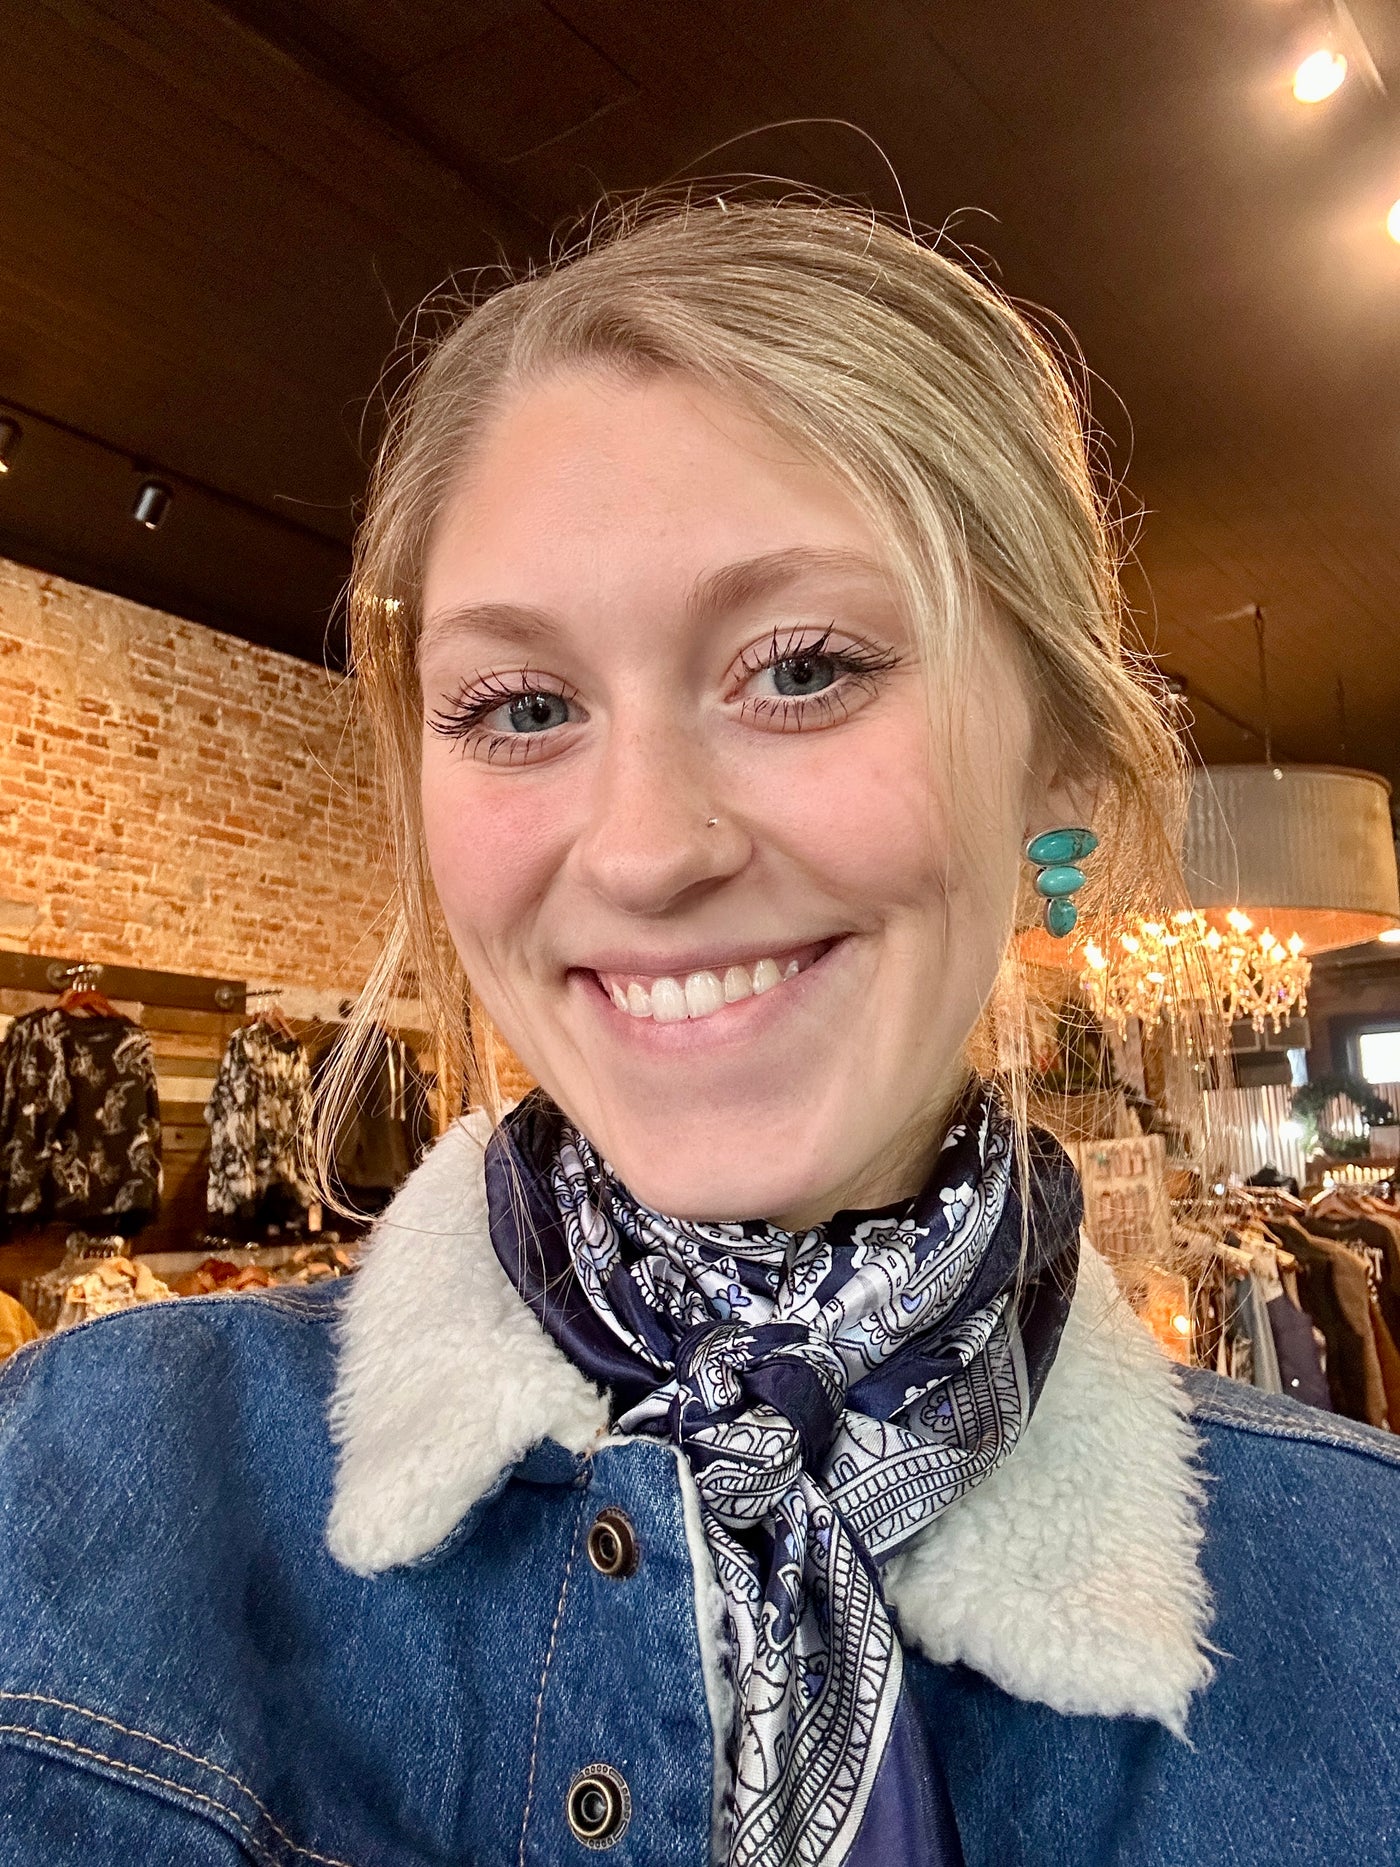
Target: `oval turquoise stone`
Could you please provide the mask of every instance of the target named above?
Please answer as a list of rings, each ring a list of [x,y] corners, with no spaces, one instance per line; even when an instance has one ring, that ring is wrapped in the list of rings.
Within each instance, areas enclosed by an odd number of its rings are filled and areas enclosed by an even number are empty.
[[[1079,827],[1068,827],[1044,832],[1032,839],[1026,846],[1026,857],[1037,865],[1073,863],[1091,854],[1098,846],[1098,838],[1090,829]]]
[[[1049,898],[1071,895],[1083,887],[1085,880],[1083,870],[1070,864],[1057,864],[1041,869],[1035,878],[1034,887],[1041,896]]]
[[[1078,912],[1072,900],[1057,897],[1047,902],[1044,918],[1045,925],[1049,933],[1056,938],[1062,938],[1071,932],[1077,922]]]

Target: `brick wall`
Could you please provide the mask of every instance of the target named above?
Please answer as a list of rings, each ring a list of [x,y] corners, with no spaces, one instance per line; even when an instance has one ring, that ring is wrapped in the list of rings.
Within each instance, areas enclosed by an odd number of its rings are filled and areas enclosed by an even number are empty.
[[[388,892],[388,875],[379,860],[366,739],[348,720],[348,688],[302,662],[111,596],[0,561],[0,947],[174,970],[354,990],[374,957],[374,924]]]

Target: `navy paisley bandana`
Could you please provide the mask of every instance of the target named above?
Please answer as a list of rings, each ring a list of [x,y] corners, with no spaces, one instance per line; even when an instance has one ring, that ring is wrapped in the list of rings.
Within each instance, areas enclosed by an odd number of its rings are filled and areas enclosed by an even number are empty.
[[[873,1212],[844,1212],[805,1232],[788,1233],[761,1221],[707,1223],[672,1219],[639,1205],[553,1105],[537,1093],[509,1115],[487,1149],[492,1244],[520,1293],[578,1367],[611,1391],[618,1429],[668,1439],[683,1452],[698,1486],[705,1536],[728,1607],[737,1706],[727,1850],[728,1867],[887,1867],[956,1867],[962,1856],[940,1769],[903,1683],[903,1652],[883,1601],[878,1567],[1003,1461],[1016,1445],[1057,1349],[1077,1271],[1080,1194],[1071,1164],[1051,1139],[1031,1132],[1029,1251],[1022,1262],[1022,1212],[1009,1117],[994,1094],[982,1094],[949,1130],[929,1182],[916,1198]]]

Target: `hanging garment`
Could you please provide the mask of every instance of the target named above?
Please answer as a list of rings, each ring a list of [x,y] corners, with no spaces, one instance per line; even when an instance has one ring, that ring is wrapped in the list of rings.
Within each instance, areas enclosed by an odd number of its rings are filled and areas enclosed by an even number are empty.
[[[1360,1253],[1366,1261],[1370,1282],[1382,1315],[1393,1337],[1400,1335],[1400,1244],[1394,1225],[1365,1213],[1309,1213],[1306,1222],[1308,1230],[1321,1240],[1345,1243]]]
[[[349,1195],[352,1205],[379,1207],[386,1203],[421,1159],[435,1137],[429,1087],[410,1045],[402,1038],[381,1029],[373,1033],[372,1042],[364,1056],[355,1104],[338,1126],[332,1150],[336,1183]],[[345,1037],[342,1029],[315,1062],[314,1083],[318,1096]]]
[[[1291,1397],[1327,1411],[1332,1411],[1332,1400],[1321,1364],[1310,1318],[1284,1293],[1267,1303],[1268,1316],[1274,1339],[1282,1391]]]
[[[1279,1393],[1283,1390],[1272,1328],[1269,1319],[1264,1291],[1257,1275],[1251,1272],[1239,1277],[1228,1278],[1222,1292],[1224,1366],[1220,1371],[1269,1393]]]
[[[1374,1300],[1367,1261],[1351,1246],[1318,1237],[1317,1244],[1331,1258],[1338,1303],[1359,1340],[1365,1412],[1363,1416],[1369,1424],[1381,1428],[1389,1427],[1389,1415],[1384,1382],[1372,1319]]]
[[[156,1211],[161,1185],[161,1124],[150,1036],[129,1018],[80,1014],[53,1008],[17,1016],[0,1046],[0,1213],[12,1220],[106,1220],[133,1231]]]
[[[1388,1421],[1392,1432],[1400,1432],[1400,1351],[1372,1294],[1370,1300],[1372,1329],[1386,1400]]]
[[[586,1141],[541,1094],[511,1112],[488,1148],[492,1241],[511,1280],[577,1366],[625,1401],[617,1429],[671,1440],[687,1459],[699,1492],[704,1533],[726,1603],[738,1694],[729,1867],[776,1867],[797,1859],[873,1867],[896,1858],[909,1867],[949,1867],[962,1859],[940,1766],[905,1690],[902,1647],[882,1601],[878,1567],[1000,1466],[1017,1444],[1056,1353],[1076,1276],[1081,1208],[1077,1178],[1065,1154],[1046,1136],[1033,1137],[1026,1255],[1009,1117],[990,1091],[950,1126],[930,1181],[917,1198],[791,1234],[761,1221],[713,1224],[671,1219],[638,1204]]]
[[[298,1038],[283,1034],[261,1019],[233,1031],[203,1115],[210,1128],[210,1161],[207,1197],[208,1213],[252,1221],[271,1213],[280,1219],[292,1206],[305,1210],[315,1201],[303,1165],[310,1106],[310,1066],[305,1049]]]
[[[1384,1394],[1376,1364],[1373,1385],[1367,1360],[1375,1361],[1367,1308],[1364,1337],[1340,1300],[1333,1261],[1322,1243],[1292,1219],[1270,1218],[1269,1229],[1297,1261],[1297,1281],[1303,1309],[1323,1335],[1326,1346],[1326,1376],[1334,1410],[1346,1417],[1373,1424],[1371,1405],[1375,1393]]]

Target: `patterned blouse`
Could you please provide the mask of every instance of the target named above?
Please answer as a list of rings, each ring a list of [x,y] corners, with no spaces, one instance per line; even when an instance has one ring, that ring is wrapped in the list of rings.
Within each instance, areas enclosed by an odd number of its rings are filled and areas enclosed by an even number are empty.
[[[155,1212],[161,1187],[161,1126],[152,1048],[148,1033],[129,1019],[67,1012],[54,1008],[16,1017],[0,1046],[0,1212],[12,1221],[126,1219],[123,1230],[132,1230]]]
[[[265,1022],[257,1021],[236,1030],[229,1040],[204,1116],[212,1132],[207,1204],[209,1213],[251,1220],[258,1217],[268,1193],[279,1193],[305,1209],[316,1198],[306,1180],[303,1153],[310,1109],[310,1067],[306,1050],[297,1038],[283,1036]]]

